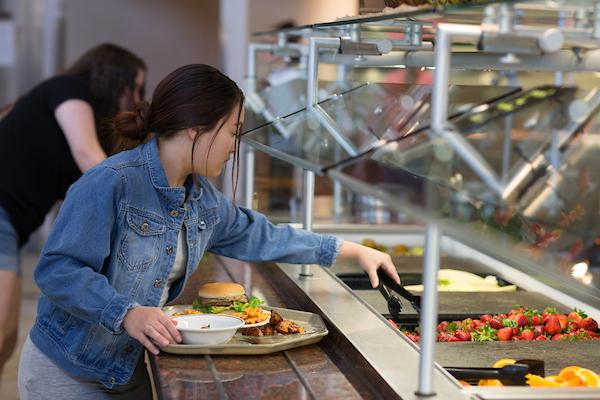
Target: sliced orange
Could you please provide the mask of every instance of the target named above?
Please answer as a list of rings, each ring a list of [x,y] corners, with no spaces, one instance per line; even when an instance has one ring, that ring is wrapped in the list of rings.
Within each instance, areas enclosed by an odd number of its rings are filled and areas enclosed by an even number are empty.
[[[565,380],[558,376],[549,376],[544,378],[547,380],[558,384],[560,384],[564,382],[564,381]]]
[[[562,387],[573,387],[582,386],[582,382],[578,377],[574,377],[574,378],[561,382],[560,385]]]
[[[501,359],[494,363],[492,367],[495,368],[501,368],[507,365],[515,364],[517,360],[513,359]]]
[[[499,380],[493,379],[482,379],[478,381],[478,386],[504,386]]]
[[[529,386],[536,387],[558,387],[561,385],[551,380],[546,379],[540,376],[531,374],[528,374],[525,376],[527,380],[526,382]]]
[[[564,380],[570,380],[574,378],[579,370],[581,370],[581,367],[575,366],[569,366],[564,368],[559,372],[558,376],[559,376]]]
[[[577,377],[580,378],[584,386],[593,387],[600,387],[600,377],[594,372],[588,369],[582,368],[580,370],[576,372]]]

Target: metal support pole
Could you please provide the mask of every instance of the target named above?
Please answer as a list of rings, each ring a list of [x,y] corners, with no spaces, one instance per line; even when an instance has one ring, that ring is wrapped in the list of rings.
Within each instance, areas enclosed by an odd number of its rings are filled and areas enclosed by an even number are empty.
[[[416,392],[417,396],[433,396],[436,394],[433,387],[433,374],[437,319],[438,298],[437,287],[438,283],[440,234],[437,224],[429,223],[426,229],[426,238],[423,271],[423,278],[424,290],[422,298],[422,308],[420,318],[420,327],[421,331],[420,342],[420,350],[419,379],[418,388]]]
[[[315,180],[315,176],[314,172],[308,170],[304,170],[303,175],[304,180],[303,191],[303,230],[312,231],[313,215],[314,194]],[[311,276],[310,265],[305,264],[301,266],[300,276]]]
[[[242,147],[244,158],[244,183],[243,204],[245,208],[253,209],[254,187],[255,161],[255,151],[253,147],[248,145],[243,145]],[[256,91],[256,57],[258,52],[272,51],[273,46],[268,44],[250,43],[248,47],[248,58],[246,82],[246,91],[248,96],[253,95]]]

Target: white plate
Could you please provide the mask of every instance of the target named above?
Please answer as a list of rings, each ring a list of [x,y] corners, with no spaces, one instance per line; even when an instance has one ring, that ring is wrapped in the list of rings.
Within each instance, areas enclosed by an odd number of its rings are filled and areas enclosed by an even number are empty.
[[[268,314],[268,317],[264,320],[260,322],[252,324],[246,324],[239,329],[255,327],[260,327],[266,325],[270,320],[270,311],[264,310],[263,308],[263,314]]]

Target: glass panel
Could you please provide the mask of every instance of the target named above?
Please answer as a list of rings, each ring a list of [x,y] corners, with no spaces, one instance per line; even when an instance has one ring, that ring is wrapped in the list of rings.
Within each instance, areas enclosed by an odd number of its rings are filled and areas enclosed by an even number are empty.
[[[332,177],[341,181],[352,191],[379,197],[384,203],[425,222],[437,222],[444,232],[468,245],[557,287],[583,300],[597,302],[600,298],[600,277],[587,268],[587,264],[600,266],[600,188],[591,177],[600,176],[600,137],[583,133],[563,151],[564,163],[558,173],[551,168],[543,168],[539,174],[531,177],[531,184],[522,191],[519,202],[508,207],[485,196],[478,196],[469,191],[413,174],[397,164],[392,157],[374,158],[375,152],[357,158],[343,166],[327,171]],[[392,143],[388,143],[387,155],[400,151]]]
[[[518,188],[528,182],[528,176],[522,171],[537,168],[553,138],[552,131],[572,133],[579,126],[569,118],[569,107],[574,100],[582,98],[586,92],[570,88],[557,88],[547,86],[515,94],[488,104],[475,107],[472,111],[456,118],[453,122],[454,129],[476,153],[482,156],[482,161],[494,174],[499,183],[513,188],[513,195],[506,198],[518,200]],[[380,149],[373,154],[373,158],[447,186],[466,191],[477,196],[487,196],[488,201],[500,202],[499,198],[482,180],[481,175],[477,172],[458,155],[449,143],[432,132],[428,131],[405,138]]]
[[[320,111],[300,111],[253,130],[245,131],[244,140],[263,145],[261,149],[269,152],[275,156],[294,163],[301,159],[312,165],[311,169],[318,171],[360,154],[380,145],[385,141],[399,138],[426,128],[429,122],[431,87],[424,85],[392,84],[366,84],[358,88],[330,98],[320,103]],[[516,91],[516,88],[504,87],[455,86],[450,89],[450,114],[456,117],[476,104],[484,104],[488,101],[497,99]]]
[[[245,101],[246,114],[244,124],[243,131],[248,131],[305,108],[306,90],[306,79],[301,78],[297,78],[275,86],[269,86],[254,94],[248,93]],[[319,82],[319,100],[322,101],[333,95],[340,94],[361,86],[361,83],[351,82],[322,82]]]

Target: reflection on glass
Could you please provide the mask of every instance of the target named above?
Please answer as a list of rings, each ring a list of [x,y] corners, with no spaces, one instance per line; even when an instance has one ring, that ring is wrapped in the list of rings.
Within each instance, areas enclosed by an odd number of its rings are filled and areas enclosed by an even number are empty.
[[[363,153],[388,141],[407,136],[424,129],[428,126],[430,118],[431,87],[426,85],[392,84],[367,84],[332,97],[320,103],[321,113],[312,111],[302,110],[245,133],[243,138],[267,146],[272,155],[294,162],[286,157],[292,156],[313,164],[315,170],[323,169]],[[477,105],[496,100],[516,91],[514,87],[452,86],[449,90],[449,112],[451,116],[456,117]],[[336,137],[323,122],[322,115],[330,119],[340,137]]]
[[[489,254],[514,264],[529,260],[527,265],[536,265],[541,274],[552,273],[587,286],[591,290],[599,284],[588,267],[600,249],[600,187],[592,177],[600,176],[600,141],[595,134],[581,134],[568,144],[562,154],[563,162],[559,171],[555,171],[548,163],[529,179],[528,185],[522,189],[516,202],[508,204],[499,200],[488,191],[472,191],[465,181],[468,172],[467,168],[448,171],[453,159],[448,157],[445,164],[434,156],[421,160],[420,172],[427,170],[429,175],[415,173],[401,159],[399,146],[403,141],[389,143],[382,148],[350,162],[334,171],[364,184],[372,194],[383,198],[398,209],[409,210],[424,221],[437,221],[444,231]],[[446,180],[438,179],[445,174]],[[600,299],[600,292],[594,292]],[[553,101],[546,100],[545,105]]]
[[[567,112],[569,106],[581,93],[572,88],[543,87],[515,94],[491,103],[481,105],[452,121],[453,129],[466,139],[467,143],[481,156],[502,182],[507,183],[519,175],[523,168],[527,167],[547,149],[552,140],[552,130],[563,131],[574,128]],[[412,173],[478,196],[489,196],[489,201],[493,201],[493,196],[478,174],[458,155],[450,144],[430,130],[425,134],[414,135],[381,148],[372,157],[407,170]]]

